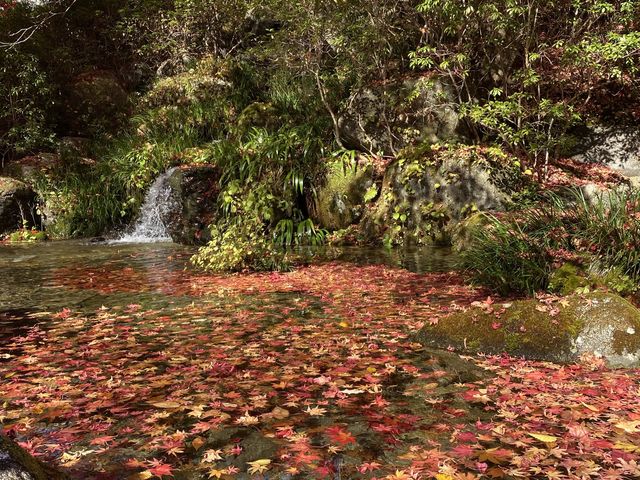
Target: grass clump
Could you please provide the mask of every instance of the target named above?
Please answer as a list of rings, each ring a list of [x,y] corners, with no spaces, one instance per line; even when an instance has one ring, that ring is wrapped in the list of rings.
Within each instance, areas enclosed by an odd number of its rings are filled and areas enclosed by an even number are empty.
[[[587,271],[597,265],[599,270],[607,272],[616,272],[616,278],[624,280],[623,290],[630,291],[629,283],[640,283],[640,191],[633,189],[623,189],[603,192],[594,198],[586,198],[580,190],[573,189],[557,194],[547,194],[545,199],[533,208],[501,217],[487,216],[488,224],[474,230],[468,247],[461,255],[461,265],[477,283],[488,286],[502,293],[532,293],[549,288],[553,272],[561,265],[568,261]]]

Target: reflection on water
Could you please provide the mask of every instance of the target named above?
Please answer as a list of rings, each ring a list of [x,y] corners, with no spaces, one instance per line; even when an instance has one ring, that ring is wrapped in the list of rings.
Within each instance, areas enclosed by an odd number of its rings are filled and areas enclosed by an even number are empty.
[[[97,244],[84,241],[58,241],[31,245],[0,245],[0,277],[3,287],[0,291],[0,312],[21,311],[58,311],[65,307],[90,312],[103,305],[109,306],[136,303],[157,307],[178,301],[174,298],[168,299],[162,290],[162,285],[169,282],[171,275],[189,268],[188,260],[195,248],[168,243],[142,244]],[[323,247],[297,251],[306,261],[317,262],[336,260],[361,264],[381,264],[400,267],[419,273],[452,270],[454,257],[449,250],[432,247],[388,250],[380,248],[346,247]],[[153,286],[148,291],[125,294],[121,292],[99,293],[93,290],[69,290],[61,287],[55,276],[62,269],[81,272],[89,267],[106,273],[128,267],[136,271],[138,280]],[[127,282],[126,277],[115,281]]]
[[[56,270],[63,267],[91,267],[101,266],[106,269],[125,266],[130,266],[138,270],[148,272],[150,281],[161,282],[157,277],[158,273],[167,271],[156,267],[169,265],[172,270],[183,270],[191,252],[188,248],[169,243],[149,245],[117,245],[95,244],[78,241],[62,241],[28,245],[0,245],[0,279],[3,287],[0,292],[0,312],[17,309],[24,310],[58,310],[65,307],[80,307],[85,306],[89,309],[105,299],[97,297],[94,292],[86,291],[74,292],[63,290],[53,281]]]

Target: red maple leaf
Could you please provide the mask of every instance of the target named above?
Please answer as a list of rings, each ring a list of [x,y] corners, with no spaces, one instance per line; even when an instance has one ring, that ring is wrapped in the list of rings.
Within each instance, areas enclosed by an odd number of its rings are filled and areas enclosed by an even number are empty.
[[[327,428],[326,433],[332,443],[336,443],[340,445],[355,444],[356,440],[354,436],[346,430],[339,426],[336,426]]]

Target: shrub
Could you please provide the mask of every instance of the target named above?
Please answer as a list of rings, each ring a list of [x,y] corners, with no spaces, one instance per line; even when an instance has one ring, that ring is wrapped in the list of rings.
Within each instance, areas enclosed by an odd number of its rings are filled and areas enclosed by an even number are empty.
[[[191,260],[194,265],[208,271],[217,272],[237,272],[247,270],[265,271],[278,270],[284,270],[288,268],[287,258],[283,250],[277,248],[275,244],[270,240],[263,224],[258,218],[250,218],[231,222],[225,222],[212,226],[211,231],[212,239],[206,246],[201,248]]]
[[[517,292],[532,293],[547,287],[552,269],[553,259],[544,240],[537,238],[524,230],[518,222],[510,220],[502,220],[492,216],[488,216],[488,225],[473,232],[470,247],[461,254],[461,266],[471,274],[475,282],[492,287],[501,293]]]

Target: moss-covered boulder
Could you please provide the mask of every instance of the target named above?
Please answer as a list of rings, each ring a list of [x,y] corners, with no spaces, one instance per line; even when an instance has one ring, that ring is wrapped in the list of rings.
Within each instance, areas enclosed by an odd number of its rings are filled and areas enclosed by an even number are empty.
[[[383,239],[387,244],[450,242],[453,228],[475,212],[503,210],[511,201],[511,196],[523,189],[528,180],[521,174],[517,160],[496,148],[436,145],[424,144],[418,147],[407,149],[386,170],[379,199],[374,207],[367,211],[362,223],[363,230],[370,239]]]
[[[38,222],[38,217],[36,210],[37,197],[34,191],[25,183],[15,179],[7,177],[0,177],[0,236],[25,226],[35,226]]]
[[[14,442],[0,434],[0,480],[63,480],[67,478],[66,476],[39,461],[33,457]]]
[[[312,210],[315,223],[322,227],[332,231],[344,229],[360,221],[366,204],[376,198],[379,191],[379,187],[376,182],[374,165],[365,156],[351,161],[336,160],[328,164],[324,185],[318,190]]]
[[[210,240],[210,232],[208,226],[216,221],[217,201],[220,190],[219,184],[220,172],[218,168],[210,165],[194,165],[175,169],[168,180],[174,199],[173,203],[176,207],[171,210],[166,221],[172,240],[177,243],[188,244],[204,244]]]
[[[604,358],[610,366],[640,366],[640,310],[623,298],[611,293],[596,292],[590,294],[569,296],[555,303],[547,304],[534,299],[516,301],[503,305],[483,305],[442,319],[435,325],[425,325],[417,335],[420,342],[427,346],[443,348],[453,347],[459,350],[497,354],[506,353],[531,359],[559,362],[573,362],[584,354],[592,354]]]

